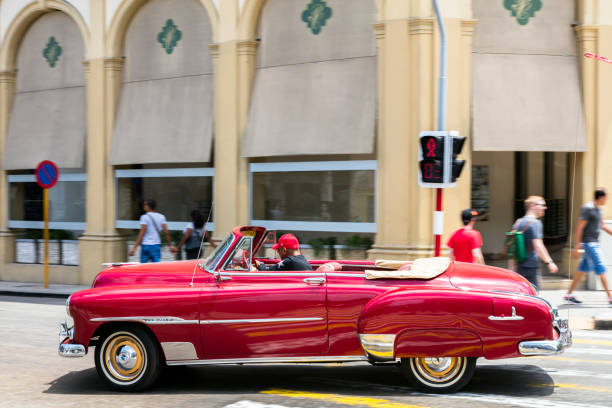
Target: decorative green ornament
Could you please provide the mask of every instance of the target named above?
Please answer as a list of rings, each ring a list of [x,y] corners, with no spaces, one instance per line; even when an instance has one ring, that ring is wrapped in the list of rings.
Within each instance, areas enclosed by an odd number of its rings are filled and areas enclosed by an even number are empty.
[[[57,61],[62,53],[62,47],[58,43],[53,36],[51,36],[45,48],[42,53],[43,56],[47,61],[50,67],[54,68]]]
[[[171,54],[176,46],[178,42],[182,37],[182,33],[174,23],[172,19],[168,19],[165,25],[162,29],[157,38],[159,42],[165,50],[167,54]]]
[[[529,18],[534,17],[536,11],[539,11],[542,7],[542,0],[504,0],[504,6],[507,10],[511,11],[512,16],[515,17],[520,25],[527,25]]]
[[[314,35],[318,35],[328,19],[332,17],[332,9],[326,5],[325,1],[321,0],[312,0],[312,1],[303,12],[301,16],[302,19],[307,25],[311,30]]]

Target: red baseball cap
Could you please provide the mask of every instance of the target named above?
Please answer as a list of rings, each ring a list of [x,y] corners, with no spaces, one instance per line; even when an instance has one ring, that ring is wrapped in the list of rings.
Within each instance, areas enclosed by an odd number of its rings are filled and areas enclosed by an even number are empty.
[[[272,246],[272,250],[276,250],[280,247],[282,247],[286,249],[292,249],[294,250],[299,249],[299,242],[297,238],[293,235],[291,234],[283,234],[279,239],[277,243]]]

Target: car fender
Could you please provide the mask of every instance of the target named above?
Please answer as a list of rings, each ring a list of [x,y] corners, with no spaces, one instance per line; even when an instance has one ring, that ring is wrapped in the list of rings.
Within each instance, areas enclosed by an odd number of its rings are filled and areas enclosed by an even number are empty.
[[[481,330],[487,330],[488,321],[492,308],[492,298],[490,294],[479,292],[470,292],[451,289],[421,290],[400,289],[378,295],[367,303],[359,318],[358,329],[360,334],[381,334],[394,335],[394,357],[415,356],[482,356],[483,352]]]
[[[118,287],[96,288],[77,292],[70,297],[70,313],[74,323],[74,341],[88,348],[92,338],[98,335],[103,328],[119,325],[139,325],[146,326],[160,343],[182,341],[186,339],[194,344],[194,348],[199,349],[199,328],[198,321],[200,288],[178,287],[141,286],[137,288],[132,287],[126,288]]]

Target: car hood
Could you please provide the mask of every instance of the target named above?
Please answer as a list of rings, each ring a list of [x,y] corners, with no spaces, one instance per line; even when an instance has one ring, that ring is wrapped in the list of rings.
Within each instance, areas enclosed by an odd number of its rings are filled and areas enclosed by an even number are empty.
[[[454,262],[450,275],[450,281],[452,285],[460,289],[465,290],[499,291],[532,295],[536,294],[530,283],[522,276],[510,270],[484,265],[459,262]]]
[[[180,261],[127,265],[114,266],[98,274],[93,281],[92,288],[97,288],[109,286],[152,285],[188,285],[193,279],[195,283],[201,282],[208,279],[211,275],[198,267],[197,260],[190,260],[186,261]]]

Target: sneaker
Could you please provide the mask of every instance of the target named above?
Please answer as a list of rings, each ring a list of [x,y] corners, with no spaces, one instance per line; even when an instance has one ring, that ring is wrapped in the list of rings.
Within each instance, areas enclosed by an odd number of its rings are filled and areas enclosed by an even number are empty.
[[[571,294],[565,294],[564,297],[565,302],[575,304],[580,304],[583,302],[579,300],[573,295]]]

